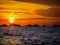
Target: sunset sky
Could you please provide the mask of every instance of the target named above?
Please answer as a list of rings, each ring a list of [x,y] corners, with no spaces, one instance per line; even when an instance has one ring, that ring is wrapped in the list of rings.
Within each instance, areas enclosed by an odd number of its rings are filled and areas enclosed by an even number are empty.
[[[30,24],[35,25],[33,24],[44,25],[51,25],[56,24],[60,25],[60,0],[0,0],[0,25],[3,24],[7,24],[7,25],[11,24],[10,21],[11,17],[12,18],[14,19],[14,23],[12,24],[26,25]]]

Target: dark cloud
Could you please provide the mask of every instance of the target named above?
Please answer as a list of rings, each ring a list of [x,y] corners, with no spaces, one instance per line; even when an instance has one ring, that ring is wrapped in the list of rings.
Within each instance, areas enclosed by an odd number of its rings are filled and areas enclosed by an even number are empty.
[[[60,4],[60,0],[14,0],[17,1],[28,2],[33,3],[42,4],[54,6],[59,6]]]
[[[4,7],[0,7],[0,10],[5,9]]]
[[[60,17],[60,8],[49,8],[51,9],[43,10],[39,10],[39,9],[35,11],[37,15],[40,15],[50,17]]]

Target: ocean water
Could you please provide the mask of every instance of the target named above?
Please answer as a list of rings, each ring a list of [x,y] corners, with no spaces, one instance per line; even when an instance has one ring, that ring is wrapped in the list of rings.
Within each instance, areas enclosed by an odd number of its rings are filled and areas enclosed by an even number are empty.
[[[25,27],[21,26],[20,27],[18,26],[12,26],[8,27],[2,26],[0,28],[0,45],[60,45],[60,27],[46,26],[43,27],[43,26],[38,27],[40,26],[36,27],[35,25],[35,27],[31,26],[32,27],[26,26],[28,27],[23,26]]]

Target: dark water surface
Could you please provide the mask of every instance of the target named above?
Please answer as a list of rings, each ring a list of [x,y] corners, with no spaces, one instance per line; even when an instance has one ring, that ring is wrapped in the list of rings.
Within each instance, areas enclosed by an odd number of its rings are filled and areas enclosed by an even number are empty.
[[[51,27],[47,26],[43,27],[44,26],[36,27],[23,27],[13,26],[7,27],[3,26],[3,28],[1,25],[0,30],[0,45],[60,45],[60,27],[55,27],[49,26]]]

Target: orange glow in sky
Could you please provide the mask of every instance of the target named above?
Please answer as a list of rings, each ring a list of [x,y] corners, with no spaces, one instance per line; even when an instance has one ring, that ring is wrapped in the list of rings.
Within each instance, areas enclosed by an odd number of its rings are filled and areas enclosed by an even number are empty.
[[[2,19],[2,21],[0,21],[0,24],[10,24],[10,23],[16,23],[16,24],[27,25],[27,24],[39,24],[40,25],[40,24],[43,25],[43,24],[48,24],[49,25],[50,24],[56,23],[56,20],[59,20],[55,18],[54,19],[52,17],[50,18],[46,16],[43,16],[43,15],[38,15],[38,14],[36,14],[35,10],[38,10],[39,9],[39,10],[46,10],[52,8],[52,6],[44,5],[43,4],[27,3],[27,2],[18,2],[18,1],[14,1],[14,0],[12,0],[10,1],[10,0],[7,0],[5,1],[5,0],[2,0],[0,1],[1,4],[0,4],[0,20]],[[28,20],[28,18],[33,18],[32,20]],[[34,18],[40,18],[40,20],[39,19],[36,20]],[[26,19],[25,21],[24,19]],[[4,20],[3,19],[4,19]],[[5,20],[6,19],[6,20]],[[7,21],[8,20],[8,21]]]

